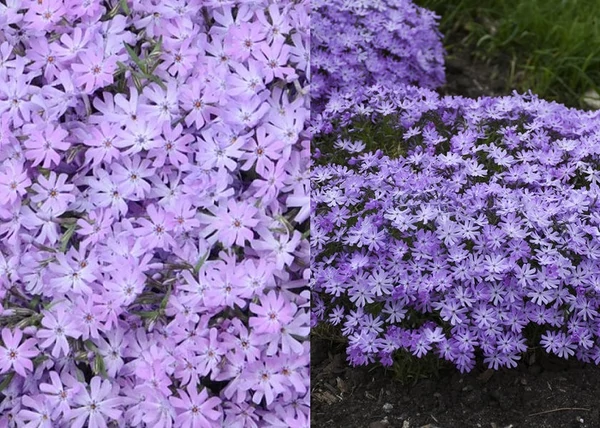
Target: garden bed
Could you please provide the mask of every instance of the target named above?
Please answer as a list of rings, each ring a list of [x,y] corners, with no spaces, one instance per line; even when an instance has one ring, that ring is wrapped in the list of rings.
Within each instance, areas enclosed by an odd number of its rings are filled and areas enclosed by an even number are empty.
[[[313,343],[311,386],[312,390],[312,426],[323,428],[349,427],[388,428],[463,428],[516,428],[597,427],[600,423],[600,410],[597,405],[600,392],[600,367],[544,356],[531,364],[523,363],[517,369],[492,371],[480,366],[464,376],[454,369],[442,370],[437,377],[431,377],[404,385],[392,380],[392,373],[380,368],[347,367],[344,352],[323,354],[330,346],[326,343]]]
[[[333,342],[312,340],[311,378],[312,400],[312,427],[367,427],[371,428],[396,427],[402,428],[423,427],[431,428],[474,427],[502,428],[507,427],[600,427],[600,411],[597,406],[600,389],[600,368],[591,364],[586,365],[572,360],[568,361],[540,353],[521,362],[516,369],[493,371],[479,365],[470,373],[462,375],[453,367],[442,369],[437,376],[429,376],[404,384],[393,380],[393,373],[380,367],[350,367],[347,363],[345,350]],[[476,59],[468,49],[454,51],[446,60],[447,84],[438,91],[445,95],[461,95],[469,97],[507,95],[506,84],[508,63],[490,63]]]

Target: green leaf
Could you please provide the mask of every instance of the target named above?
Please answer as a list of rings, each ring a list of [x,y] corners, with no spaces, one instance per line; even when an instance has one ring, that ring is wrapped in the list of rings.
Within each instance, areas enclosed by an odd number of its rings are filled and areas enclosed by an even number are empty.
[[[143,86],[141,82],[139,73],[135,72],[132,73],[132,78],[134,82],[134,84],[139,93],[141,93],[143,88]]]
[[[106,369],[104,360],[100,353],[96,353],[95,356],[93,369],[95,373],[106,379],[108,376]]]
[[[294,231],[294,227],[293,227],[288,219],[281,215],[277,215],[275,218],[286,227],[286,228],[289,233],[293,233]]]
[[[85,376],[83,372],[79,367],[75,366],[75,371],[77,380],[82,383],[86,383]]]
[[[69,240],[70,240],[74,233],[77,226],[77,224],[75,223],[69,226],[66,231],[62,237],[60,241],[60,252],[65,253],[68,245]]]
[[[133,314],[139,316],[143,319],[148,319],[150,320],[158,318],[159,315],[158,311],[154,310],[155,311],[132,311]]]
[[[161,302],[160,307],[160,313],[164,313],[165,310],[169,300],[172,290],[172,288],[170,284],[167,289],[167,291],[164,297]]]
[[[127,44],[127,43],[123,42],[123,44],[131,59],[137,66],[142,72],[146,73],[147,71],[145,62],[141,60],[132,47]]]
[[[120,0],[120,3],[119,3],[126,16],[127,16],[131,14],[131,10],[130,10],[126,0]]]
[[[150,59],[154,60],[159,58],[162,54],[162,50],[163,36],[161,35],[148,56]]]
[[[163,90],[167,90],[167,88],[163,81],[156,76],[151,74],[145,74],[145,77],[149,80],[158,84]]]
[[[0,384],[0,393],[9,386],[15,374],[15,372],[9,372],[6,376],[4,380]]]
[[[85,347],[91,351],[97,353],[98,351],[98,349],[96,345],[89,339],[87,340],[85,340],[84,343]]]
[[[35,309],[40,302],[41,298],[41,296],[39,295],[35,295],[31,301],[28,306],[29,306],[30,309],[35,310]]]
[[[204,256],[200,258],[200,259],[194,267],[194,273],[197,275],[204,264],[208,257],[209,253],[208,251]]]
[[[67,163],[71,163],[79,152],[85,149],[85,147],[83,146],[72,146],[68,151],[67,160],[66,158]]]
[[[100,19],[103,22],[108,21],[114,18],[118,13],[120,7],[121,6],[117,3],[109,12]]]

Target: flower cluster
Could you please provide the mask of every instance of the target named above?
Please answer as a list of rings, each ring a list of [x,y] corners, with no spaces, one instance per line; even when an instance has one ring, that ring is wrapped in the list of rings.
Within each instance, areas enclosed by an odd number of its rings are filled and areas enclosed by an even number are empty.
[[[340,92],[357,91],[366,86],[378,83],[393,86],[401,84],[417,84],[423,87],[434,88],[444,83],[444,52],[441,41],[441,35],[437,27],[437,17],[433,12],[415,5],[409,0],[350,1],[340,0],[315,0],[311,3],[313,10],[311,21],[311,96],[313,100],[313,111],[320,112],[326,103]]]
[[[471,100],[460,97],[441,97],[430,90],[414,87],[385,88],[376,84],[358,98],[354,92],[329,105],[314,124],[317,165],[313,170],[311,255],[313,298],[312,324],[323,321],[339,326],[348,340],[348,357],[352,364],[393,363],[393,352],[404,349],[419,358],[430,352],[456,365],[462,371],[471,371],[479,355],[490,368],[514,367],[527,347],[540,345],[548,352],[566,358],[573,356],[584,362],[600,362],[600,152],[597,142],[600,137],[600,113],[575,110],[539,99],[530,94]],[[363,151],[369,137],[368,124],[393,123],[392,150],[396,155]],[[336,156],[329,144],[345,153],[345,159]]]
[[[0,426],[90,426],[205,427],[309,426],[309,331],[308,252],[309,178],[308,89],[309,7],[307,1],[288,1],[112,0],[11,0],[0,5],[0,393]]]

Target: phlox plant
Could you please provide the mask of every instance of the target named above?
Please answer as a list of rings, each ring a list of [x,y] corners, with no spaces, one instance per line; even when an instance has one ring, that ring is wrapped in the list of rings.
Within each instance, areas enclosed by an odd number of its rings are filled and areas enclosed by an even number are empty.
[[[256,427],[269,426],[306,427],[309,423],[309,257],[308,228],[309,202],[309,74],[306,59],[309,47],[309,6],[307,1],[93,0],[9,0],[0,7],[0,427]]]
[[[444,51],[441,40],[442,36],[438,29],[438,17],[431,11],[417,6],[409,0],[348,1],[339,0],[315,0],[310,3],[313,10],[311,18],[311,82],[312,112],[320,113],[325,105],[339,94],[375,84],[395,85],[400,84],[413,84],[433,89],[445,83],[444,65]]]
[[[558,103],[544,101],[531,94],[473,99],[439,95],[431,90],[410,86],[374,85],[359,92],[353,91],[331,103],[313,121],[311,130],[315,149],[313,170],[311,255],[313,300],[312,325],[324,322],[338,326],[348,340],[347,357],[354,366],[376,362],[391,366],[396,351],[408,352],[418,358],[431,354],[452,363],[462,372],[471,370],[480,357],[489,368],[515,367],[529,347],[539,347],[559,357],[600,364],[600,153],[597,142],[600,135],[600,113],[570,109]],[[379,123],[385,123],[389,133],[384,152],[367,147]]]

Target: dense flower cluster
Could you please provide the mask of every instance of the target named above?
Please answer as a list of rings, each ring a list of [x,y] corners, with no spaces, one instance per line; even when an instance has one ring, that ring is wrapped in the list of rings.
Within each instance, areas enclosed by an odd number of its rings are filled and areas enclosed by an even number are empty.
[[[322,320],[340,327],[349,340],[348,355],[352,364],[366,364],[376,360],[391,365],[393,352],[403,349],[418,357],[432,352],[464,371],[472,369],[479,354],[490,368],[515,367],[526,347],[539,344],[548,352],[566,358],[575,356],[582,361],[600,363],[600,148],[600,113],[579,111],[541,100],[530,94],[472,100],[459,97],[442,97],[427,89],[408,87],[389,89],[373,85],[357,100],[355,92],[331,105],[314,122],[315,147],[330,138],[337,149],[346,152],[345,160],[323,147],[313,171],[311,256],[313,297],[313,325]],[[364,153],[365,123],[380,124],[384,119],[393,124],[400,156],[390,157],[380,151]]]
[[[0,426],[80,427],[85,426],[209,427],[308,426],[309,343],[308,240],[309,141],[306,125],[309,114],[308,83],[309,7],[306,1],[288,1],[112,0],[9,0],[0,6]]]
[[[431,11],[417,6],[409,0],[350,1],[345,0],[313,0],[311,4],[314,12],[311,18],[311,94],[313,101],[312,111],[321,111],[324,104],[338,93],[356,90],[376,83],[393,86],[410,83],[429,88],[434,88],[444,83],[444,52],[441,41],[441,35],[437,27],[437,16]]]

